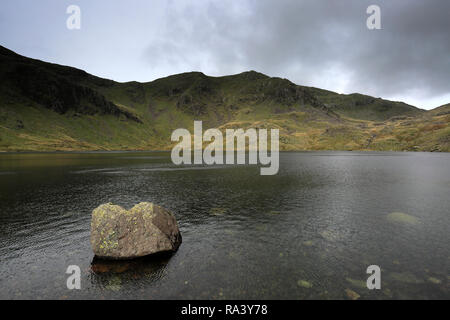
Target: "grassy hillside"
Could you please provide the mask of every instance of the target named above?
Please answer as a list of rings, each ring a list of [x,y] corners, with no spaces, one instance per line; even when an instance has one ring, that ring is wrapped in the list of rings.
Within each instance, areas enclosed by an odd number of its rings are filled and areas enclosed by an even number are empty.
[[[194,120],[204,120],[204,128],[278,128],[280,132],[280,146],[282,150],[405,150],[450,151],[449,105],[430,111],[425,111],[400,102],[394,102],[359,94],[342,95],[325,90],[297,85],[285,79],[274,78],[252,71],[226,77],[210,77],[198,72],[183,73],[145,83],[132,82],[120,83],[96,77],[76,69],[25,58],[0,46],[0,151],[109,150],[166,150],[171,148],[170,136],[173,130],[180,127],[192,130]]]

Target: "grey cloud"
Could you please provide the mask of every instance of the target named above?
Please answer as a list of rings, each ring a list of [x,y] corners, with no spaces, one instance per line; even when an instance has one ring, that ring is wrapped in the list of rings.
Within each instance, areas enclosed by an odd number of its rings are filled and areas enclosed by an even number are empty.
[[[157,39],[151,41],[144,54],[145,60],[155,68],[178,72],[197,69],[208,74],[223,75],[253,69],[275,76],[286,77],[299,84],[310,85],[339,91],[368,93],[377,96],[403,96],[414,95],[417,99],[450,94],[450,2],[445,0],[415,1],[395,0],[385,1],[373,0],[313,1],[298,1],[250,0],[246,1],[198,1],[186,3],[171,2],[166,5],[167,16]],[[367,30],[366,25],[366,9],[371,3],[381,6],[382,30]]]

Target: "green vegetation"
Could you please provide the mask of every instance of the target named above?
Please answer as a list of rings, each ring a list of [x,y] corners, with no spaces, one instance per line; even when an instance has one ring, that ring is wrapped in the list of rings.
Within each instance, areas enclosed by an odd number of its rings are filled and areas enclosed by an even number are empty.
[[[324,90],[296,85],[286,79],[274,78],[252,71],[226,77],[210,77],[198,72],[178,74],[146,83],[131,82],[121,83],[99,78],[77,69],[25,58],[0,46],[0,151],[143,150],[168,150],[174,145],[169,139],[173,130],[180,127],[193,130],[193,120],[203,120],[204,130],[211,127],[225,128],[278,128],[280,132],[280,150],[369,150],[450,151],[450,104],[427,112],[405,104],[357,94],[344,95]]]

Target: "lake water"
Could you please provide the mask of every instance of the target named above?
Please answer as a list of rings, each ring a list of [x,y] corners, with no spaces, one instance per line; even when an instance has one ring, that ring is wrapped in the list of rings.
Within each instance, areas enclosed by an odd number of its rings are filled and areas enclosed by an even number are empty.
[[[280,153],[280,172],[274,176],[260,176],[258,166],[175,167],[171,162],[169,153],[153,152],[79,153],[0,154],[0,298],[5,299],[103,299],[117,298],[126,299],[346,299],[355,292],[363,299],[450,299],[450,154],[428,153],[332,152]],[[108,263],[94,262],[89,241],[91,211],[100,204],[110,202],[129,208],[140,201],[152,201],[169,209],[176,215],[184,241],[176,253],[128,262]],[[70,265],[78,265],[81,269],[81,290],[67,290],[65,269]],[[370,264],[381,267],[381,290],[368,290],[365,285],[368,275],[365,270]]]

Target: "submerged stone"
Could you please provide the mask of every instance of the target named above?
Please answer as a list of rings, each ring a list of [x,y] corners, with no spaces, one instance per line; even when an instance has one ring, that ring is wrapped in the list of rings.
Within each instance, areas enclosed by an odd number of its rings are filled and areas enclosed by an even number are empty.
[[[329,230],[325,230],[320,233],[320,234],[324,239],[331,242],[335,242],[339,240],[340,238],[338,234],[334,231]]]
[[[210,213],[210,214],[215,215],[222,215],[226,213],[228,209],[219,207],[213,207],[215,208],[211,208]]]
[[[305,288],[311,288],[313,286],[311,282],[304,280],[298,280],[297,283],[298,286]]]
[[[383,293],[390,298],[394,297],[393,296],[393,295],[392,291],[388,288],[387,288],[383,290]]]
[[[419,223],[419,219],[411,215],[405,213],[399,212],[393,212],[389,214],[388,213],[387,219],[392,222],[396,222],[405,224],[409,224],[413,225]]]
[[[413,274],[409,272],[399,273],[397,272],[393,272],[389,274],[389,277],[393,280],[405,283],[412,284],[420,284],[424,281],[418,278]]]
[[[106,259],[130,259],[145,256],[159,252],[176,251],[181,243],[181,237],[176,220],[173,214],[161,207],[152,203],[143,202],[136,205],[131,210],[126,210],[119,206],[110,203],[104,204],[93,210],[91,224],[91,235],[90,240],[92,248],[96,257]]]
[[[350,278],[346,278],[346,281],[350,283],[352,286],[357,287],[363,289],[367,289],[367,285],[365,281]]]
[[[105,287],[105,289],[113,291],[119,291],[121,288],[122,282],[121,278],[116,276],[110,279]]]
[[[429,276],[428,281],[434,284],[441,284],[441,280],[434,277],[430,277]]]
[[[354,291],[350,289],[345,289],[345,292],[348,298],[352,300],[356,300],[360,298],[360,295]]]

